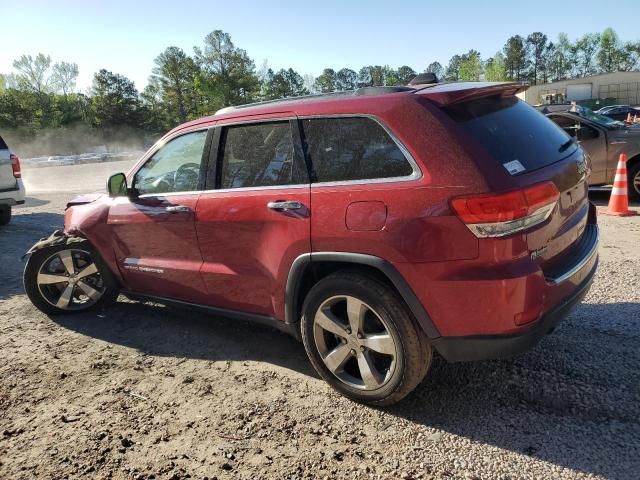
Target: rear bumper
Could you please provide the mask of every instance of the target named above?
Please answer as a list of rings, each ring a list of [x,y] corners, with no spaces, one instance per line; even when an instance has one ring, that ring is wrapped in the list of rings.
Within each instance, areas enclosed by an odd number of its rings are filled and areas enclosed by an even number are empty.
[[[530,328],[512,335],[501,335],[446,337],[442,337],[432,340],[433,347],[449,362],[475,361],[509,357],[519,354],[532,348],[548,333],[556,327],[558,323],[570,313],[576,305],[580,303],[587,293],[591,285],[597,268],[597,254],[593,253],[589,258],[591,269],[576,289],[569,295],[561,300],[557,305],[547,312]]]
[[[23,204],[25,200],[25,188],[22,179],[18,178],[20,179],[16,179],[16,185],[14,188],[4,189],[0,189],[0,205],[12,205]]]

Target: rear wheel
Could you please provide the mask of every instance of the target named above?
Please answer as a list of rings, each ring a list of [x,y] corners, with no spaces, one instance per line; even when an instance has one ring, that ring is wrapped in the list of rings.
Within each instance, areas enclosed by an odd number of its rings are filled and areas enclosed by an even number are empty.
[[[357,273],[334,273],[318,282],[310,291],[303,306],[302,333],[305,348],[314,368],[330,385],[344,395],[356,401],[369,404],[388,405],[395,403],[411,392],[423,379],[431,363],[432,351],[430,343],[403,302],[394,290],[382,282]]]
[[[12,211],[11,206],[9,205],[0,205],[0,225],[5,225],[9,223],[11,219]]]
[[[635,201],[640,201],[640,161],[636,161],[628,170],[628,189],[629,199]]]
[[[60,245],[44,248],[33,253],[27,263],[24,273],[24,284],[26,292],[33,304],[46,314],[74,313],[106,306],[114,301],[118,294],[117,283],[108,268],[101,260],[89,242],[85,241],[66,245]]]

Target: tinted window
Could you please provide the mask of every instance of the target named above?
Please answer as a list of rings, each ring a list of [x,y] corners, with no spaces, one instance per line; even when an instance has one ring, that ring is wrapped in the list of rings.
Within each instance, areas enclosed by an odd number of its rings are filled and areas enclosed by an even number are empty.
[[[158,194],[174,192],[185,192],[197,190],[199,181],[200,169],[207,131],[205,130],[186,134],[171,140],[158,150],[135,175],[134,184],[140,194]]]
[[[514,97],[490,97],[451,106],[445,109],[454,120],[459,123],[506,168],[517,160],[525,169],[516,168],[515,172],[522,173],[540,168],[558,161],[574,152],[577,146],[573,145],[568,148],[564,145],[569,139],[568,135],[550,120],[530,106]]]
[[[579,124],[580,122],[575,119],[558,115],[549,115],[548,117],[559,126],[568,134],[573,137],[577,136],[577,132],[580,126]]]
[[[329,118],[307,119],[303,121],[304,134],[316,181],[321,182],[391,178],[407,176],[413,174],[413,169],[398,146],[384,129],[375,121],[369,118],[344,117],[342,118]]]
[[[290,124],[286,121],[227,127],[223,129],[221,158],[220,187],[224,189],[231,188],[254,187],[286,185],[304,183],[304,177],[296,162]]]
[[[8,149],[8,147],[7,145],[2,138],[1,136],[0,139],[0,149]]]

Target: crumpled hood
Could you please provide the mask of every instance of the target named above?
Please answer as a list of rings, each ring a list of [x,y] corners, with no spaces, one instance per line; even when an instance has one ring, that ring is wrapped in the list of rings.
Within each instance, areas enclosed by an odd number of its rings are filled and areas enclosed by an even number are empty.
[[[81,205],[91,203],[106,196],[106,193],[96,192],[94,193],[81,194],[75,197],[67,203],[67,208],[78,205]]]

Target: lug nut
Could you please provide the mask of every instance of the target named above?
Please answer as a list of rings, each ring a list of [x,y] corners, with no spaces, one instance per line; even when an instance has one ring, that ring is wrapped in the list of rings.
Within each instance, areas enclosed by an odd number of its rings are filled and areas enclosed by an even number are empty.
[[[363,352],[364,352],[366,348],[364,347],[366,346],[360,346],[360,350]]]
[[[351,355],[356,355],[356,351],[353,349],[350,351]]]
[[[346,329],[347,334],[351,334],[351,329],[349,328]]]
[[[363,337],[363,335],[359,332],[358,331],[357,338],[362,339]]]

